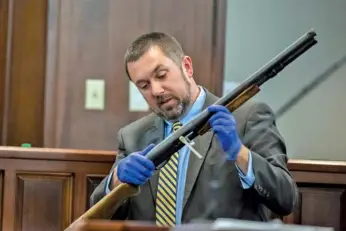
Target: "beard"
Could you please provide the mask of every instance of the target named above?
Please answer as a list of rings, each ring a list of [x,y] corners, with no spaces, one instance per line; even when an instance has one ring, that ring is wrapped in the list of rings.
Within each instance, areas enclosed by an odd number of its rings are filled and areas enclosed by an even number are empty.
[[[179,119],[187,110],[190,107],[191,103],[191,85],[186,79],[184,75],[182,75],[183,80],[184,78],[185,86],[185,94],[181,100],[177,97],[173,95],[168,94],[162,95],[156,97],[156,102],[159,107],[157,108],[151,108],[154,113],[160,117],[166,120],[171,121],[175,121]],[[169,100],[175,100],[177,104],[170,106],[166,106],[164,109],[160,106]]]

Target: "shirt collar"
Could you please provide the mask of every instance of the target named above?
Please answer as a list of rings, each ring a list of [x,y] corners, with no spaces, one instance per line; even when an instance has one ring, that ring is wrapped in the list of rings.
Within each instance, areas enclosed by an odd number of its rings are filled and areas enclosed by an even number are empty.
[[[178,120],[184,125],[196,116],[202,111],[203,106],[205,102],[206,94],[203,88],[199,86],[200,91],[198,96],[197,98],[189,110],[183,117]],[[169,121],[165,120],[166,126],[167,124],[170,128],[173,124],[173,123]]]

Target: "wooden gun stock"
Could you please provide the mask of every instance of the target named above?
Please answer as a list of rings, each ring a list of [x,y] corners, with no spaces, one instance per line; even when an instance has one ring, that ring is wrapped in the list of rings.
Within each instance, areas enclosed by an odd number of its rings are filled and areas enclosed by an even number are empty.
[[[83,220],[96,219],[110,219],[114,214],[119,207],[130,197],[137,195],[140,191],[140,187],[124,183],[121,183],[118,185],[87,211],[64,230],[69,231],[75,227],[77,223]]]

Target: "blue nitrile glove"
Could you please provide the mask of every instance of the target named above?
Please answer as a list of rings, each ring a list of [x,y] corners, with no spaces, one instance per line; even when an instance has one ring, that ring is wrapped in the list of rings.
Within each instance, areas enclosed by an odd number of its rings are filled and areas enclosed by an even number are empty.
[[[117,169],[117,176],[120,181],[124,183],[127,183],[135,185],[142,185],[152,176],[154,169],[155,171],[155,166],[153,162],[149,159],[144,156],[154,147],[154,144],[151,144],[143,150],[139,152],[132,153],[125,158],[119,161]]]
[[[241,148],[242,144],[238,136],[236,123],[235,119],[230,111],[226,107],[219,105],[212,105],[208,107],[208,111],[214,114],[208,119],[212,129],[216,134],[220,144],[222,148],[227,154],[227,160],[236,160],[238,154]]]

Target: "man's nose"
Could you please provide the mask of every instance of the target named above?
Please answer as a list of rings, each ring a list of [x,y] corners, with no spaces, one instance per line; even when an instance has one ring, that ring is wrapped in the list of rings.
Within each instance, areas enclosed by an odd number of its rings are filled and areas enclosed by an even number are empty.
[[[152,94],[155,96],[161,95],[164,91],[164,88],[163,90],[162,84],[157,81],[154,81],[151,83],[152,87]]]

